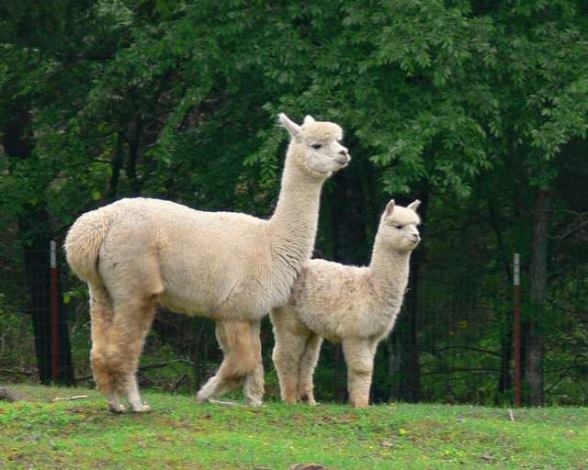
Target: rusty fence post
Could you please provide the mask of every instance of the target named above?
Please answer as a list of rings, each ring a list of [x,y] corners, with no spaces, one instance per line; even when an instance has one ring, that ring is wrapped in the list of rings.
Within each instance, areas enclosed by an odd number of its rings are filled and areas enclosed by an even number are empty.
[[[59,376],[59,348],[60,344],[59,337],[59,313],[58,290],[58,275],[56,249],[56,242],[52,239],[50,242],[50,316],[51,326],[50,330],[51,334],[51,376],[53,383],[57,383]]]
[[[514,296],[514,343],[515,389],[515,406],[519,407],[521,404],[521,324],[520,293],[520,257],[519,253],[515,253],[514,256],[513,290]]]

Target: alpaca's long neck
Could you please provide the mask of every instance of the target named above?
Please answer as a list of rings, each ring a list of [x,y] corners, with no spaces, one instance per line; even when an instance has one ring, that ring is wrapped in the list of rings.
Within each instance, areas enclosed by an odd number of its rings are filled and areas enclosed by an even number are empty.
[[[273,240],[273,249],[279,256],[287,251],[288,263],[294,265],[297,272],[300,268],[300,264],[311,256],[315,240],[318,222],[320,195],[324,178],[315,176],[304,170],[296,160],[301,160],[301,156],[296,153],[304,151],[297,144],[291,143],[287,154],[278,202],[274,213],[269,222]]]
[[[369,266],[375,286],[379,293],[383,301],[400,309],[400,307],[408,282],[411,251],[406,251],[400,252],[384,244],[377,235],[373,250],[371,261]]]

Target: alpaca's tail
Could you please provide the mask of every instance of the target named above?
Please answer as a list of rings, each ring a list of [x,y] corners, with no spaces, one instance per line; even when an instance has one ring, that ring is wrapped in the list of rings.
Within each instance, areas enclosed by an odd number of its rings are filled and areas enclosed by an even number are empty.
[[[82,280],[91,284],[101,284],[100,277],[98,271],[98,259],[100,247],[113,221],[113,214],[109,211],[102,209],[98,209],[84,214],[78,218],[70,228],[66,237],[64,245],[67,261],[71,268]]]

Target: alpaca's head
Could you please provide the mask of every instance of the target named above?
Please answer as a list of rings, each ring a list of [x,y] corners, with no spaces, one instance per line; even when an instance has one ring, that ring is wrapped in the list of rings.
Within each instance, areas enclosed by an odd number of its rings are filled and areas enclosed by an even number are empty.
[[[322,122],[316,121],[310,116],[306,116],[302,125],[298,125],[289,119],[285,114],[281,113],[279,117],[280,122],[289,132],[294,146],[301,151],[295,152],[297,163],[310,173],[317,176],[328,177],[334,172],[348,165],[351,159],[347,148],[340,143],[344,133],[339,125],[329,122]]]
[[[406,207],[397,206],[392,199],[387,205],[385,210],[382,215],[378,231],[378,235],[383,243],[388,247],[397,251],[404,252],[411,251],[417,246],[420,241],[420,235],[417,227],[420,223],[420,216],[415,212],[421,201],[416,200]]]

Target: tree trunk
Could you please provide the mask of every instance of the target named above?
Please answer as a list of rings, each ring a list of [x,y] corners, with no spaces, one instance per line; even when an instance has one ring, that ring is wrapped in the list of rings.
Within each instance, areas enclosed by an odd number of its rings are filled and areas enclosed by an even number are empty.
[[[543,188],[537,191],[533,227],[530,273],[530,297],[529,308],[522,326],[524,346],[524,378],[526,394],[525,401],[529,406],[542,406],[544,402],[544,374],[543,370],[544,356],[544,306],[546,295],[547,259],[547,251],[550,197],[549,192]]]
[[[512,313],[510,309],[504,309],[504,312],[498,313],[501,323],[501,334],[500,373],[497,386],[497,393],[495,403],[498,405],[502,403],[507,392],[511,390],[512,386],[512,380],[510,368],[513,354],[513,349],[512,345],[513,339],[513,330]],[[513,278],[509,258],[511,254],[507,249],[503,239],[499,220],[494,205],[489,202],[488,204],[489,220],[495,234],[498,248],[506,277],[509,287],[512,286]]]
[[[112,159],[112,174],[110,179],[109,184],[108,196],[109,200],[114,201],[117,195],[120,176],[120,172],[123,164],[124,154],[124,137],[120,131],[117,135],[117,140],[115,153]]]
[[[30,308],[35,338],[36,355],[40,382],[46,384],[52,380],[51,359],[51,330],[50,267],[49,244],[51,239],[48,213],[43,203],[25,204],[18,218],[18,222],[22,240],[25,265],[25,273],[30,295]],[[34,144],[31,129],[31,116],[24,106],[15,106],[9,113],[10,119],[5,123],[2,142],[7,158],[14,160],[22,160],[31,158]],[[57,383],[72,384],[74,380],[69,337],[64,312],[63,302],[59,300],[58,334],[59,338],[59,354]],[[58,296],[61,300],[61,291],[58,286]]]
[[[135,197],[140,195],[142,182],[137,173],[137,165],[139,160],[144,122],[140,116],[137,116],[131,129],[128,144],[128,158],[126,164],[126,175],[130,183],[131,196]]]

